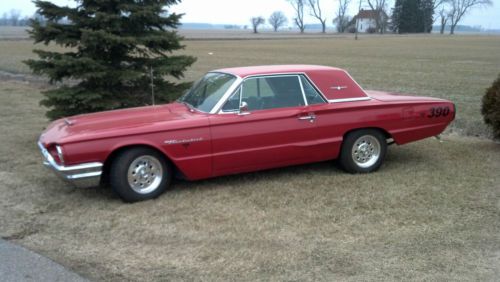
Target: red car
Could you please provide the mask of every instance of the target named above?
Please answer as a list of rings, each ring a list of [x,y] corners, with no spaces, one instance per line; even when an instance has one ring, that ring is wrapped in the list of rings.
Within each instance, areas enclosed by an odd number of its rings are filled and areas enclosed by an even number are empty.
[[[377,170],[382,164],[388,145],[394,143],[399,145],[437,135],[443,132],[455,116],[455,105],[450,101],[434,98],[407,96],[384,92],[363,90],[346,71],[333,67],[301,65],[286,65],[231,68],[209,72],[200,80],[182,98],[171,104],[80,115],[58,120],[49,125],[40,138],[38,143],[47,164],[62,178],[80,186],[97,186],[104,178],[124,201],[137,201],[157,197],[170,186],[174,175],[193,180],[333,159],[338,159],[343,168],[350,173],[365,173]]]

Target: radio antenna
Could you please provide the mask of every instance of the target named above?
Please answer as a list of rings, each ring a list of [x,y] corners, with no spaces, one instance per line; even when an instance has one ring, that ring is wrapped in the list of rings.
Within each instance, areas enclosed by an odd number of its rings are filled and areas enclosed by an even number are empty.
[[[152,105],[155,106],[155,101],[154,84],[154,72],[152,66],[150,66],[150,75],[151,85],[150,83],[151,87],[151,95]]]

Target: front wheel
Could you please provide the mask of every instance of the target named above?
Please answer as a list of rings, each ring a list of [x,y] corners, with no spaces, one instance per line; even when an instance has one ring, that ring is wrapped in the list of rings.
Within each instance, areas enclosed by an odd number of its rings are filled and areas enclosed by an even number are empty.
[[[155,198],[162,194],[170,185],[172,180],[172,169],[170,164],[159,152],[148,148],[139,147],[129,149],[121,153],[113,162],[111,166],[109,183],[112,189],[126,202],[135,202]]]
[[[369,173],[378,170],[383,162],[387,149],[387,144],[386,139],[382,132],[372,129],[362,129],[349,133],[344,140],[340,156],[340,162],[342,166],[347,172],[354,173]]]

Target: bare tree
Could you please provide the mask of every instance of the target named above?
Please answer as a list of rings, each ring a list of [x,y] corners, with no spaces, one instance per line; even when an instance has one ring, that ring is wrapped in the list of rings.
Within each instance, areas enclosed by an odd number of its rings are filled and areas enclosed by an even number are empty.
[[[444,34],[444,31],[447,23],[450,17],[449,11],[447,11],[445,7],[441,7],[441,10],[439,11],[440,23],[440,34]]]
[[[306,4],[307,4],[310,10],[310,15],[314,17],[319,20],[322,26],[322,33],[326,33],[326,18],[324,18],[322,14],[322,10],[320,4],[320,0],[308,0]]]
[[[350,0],[338,0],[339,4],[336,14],[336,18],[333,21],[334,24],[336,24],[338,33],[339,32],[340,33],[346,32],[345,31],[349,22],[349,18],[346,14],[350,3]]]
[[[272,13],[268,20],[268,22],[273,28],[274,32],[277,32],[279,28],[285,25],[288,21],[288,20],[284,13],[280,11],[276,11]]]
[[[21,11],[19,10],[14,9],[10,10],[10,21],[12,26],[17,26],[19,24],[19,20],[21,15]]]
[[[448,2],[448,0],[434,0],[433,3],[433,9],[436,10],[441,6]]]
[[[377,31],[381,34],[385,32],[387,21],[387,15],[385,11],[386,7],[386,0],[367,0],[368,4],[372,10],[376,12],[375,20],[376,26]]]
[[[258,27],[266,22],[264,18],[259,16],[260,17],[252,17],[251,20],[250,19],[253,29],[253,31],[255,34],[258,33]]]
[[[294,21],[297,26],[300,30],[301,33],[304,33],[305,28],[304,19],[304,1],[308,1],[306,0],[287,0],[292,6],[294,9],[296,13],[296,18],[295,16]]]
[[[472,8],[477,7],[484,6],[488,6],[492,5],[492,0],[449,0],[450,6],[450,17],[451,25],[450,34],[454,34],[455,29],[457,25],[460,21]]]

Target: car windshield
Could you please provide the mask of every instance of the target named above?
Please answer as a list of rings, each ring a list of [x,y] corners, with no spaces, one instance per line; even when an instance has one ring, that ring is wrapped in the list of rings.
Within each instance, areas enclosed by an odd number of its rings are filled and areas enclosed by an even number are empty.
[[[223,73],[208,73],[200,80],[184,95],[177,101],[188,104],[191,107],[203,112],[210,112],[217,103],[235,81],[237,77]]]

